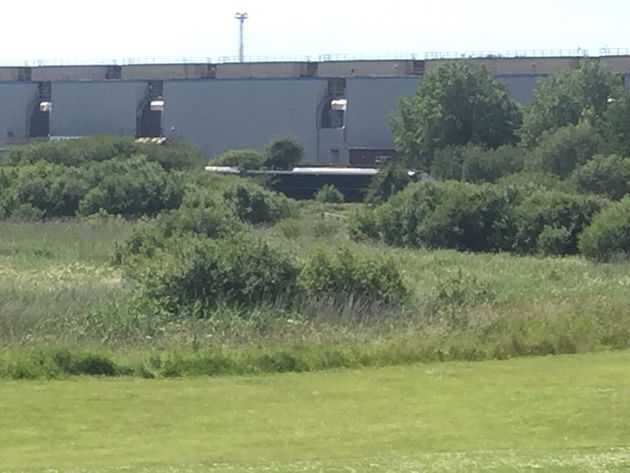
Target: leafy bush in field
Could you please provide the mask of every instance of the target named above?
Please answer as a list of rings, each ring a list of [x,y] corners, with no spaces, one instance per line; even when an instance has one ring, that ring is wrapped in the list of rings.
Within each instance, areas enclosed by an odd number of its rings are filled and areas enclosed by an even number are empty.
[[[326,184],[319,190],[315,196],[315,200],[324,203],[342,203],[344,200],[344,194],[333,185]]]
[[[517,188],[521,193],[526,194],[539,190],[552,190],[566,192],[572,192],[572,185],[558,176],[554,174],[542,172],[520,172],[509,175],[503,177],[496,182],[498,186]]]
[[[392,260],[374,259],[365,258],[354,253],[347,249],[341,249],[334,253],[319,252],[310,257],[306,262],[299,275],[299,286],[309,297],[332,297],[338,300],[351,299],[375,302],[396,303],[404,302],[409,296],[409,291],[405,285],[399,270]]]
[[[623,94],[623,96],[611,102],[608,107],[599,125],[602,134],[610,145],[612,152],[625,156],[630,156],[630,96]]]
[[[379,171],[371,180],[366,195],[365,201],[370,204],[379,204],[384,202],[396,193],[404,189],[412,180],[405,166],[395,161],[390,163]]]
[[[593,156],[606,150],[606,144],[597,130],[587,123],[583,122],[576,125],[569,125],[555,130],[544,135],[537,147],[532,152],[528,164],[530,170],[552,173],[565,178],[577,167],[589,161]]]
[[[145,144],[135,143],[132,138],[112,136],[92,136],[79,139],[57,142],[36,143],[12,148],[2,159],[2,164],[18,166],[44,161],[53,164],[75,167],[108,160],[118,156],[130,157],[136,155],[145,155],[149,161],[154,161],[166,170],[181,169],[200,169],[206,161],[195,148],[187,144],[176,142],[167,142],[161,145],[149,143]]]
[[[290,216],[293,212],[292,202],[283,195],[269,191],[257,185],[253,184],[239,183],[227,189],[224,193],[224,199],[231,207],[239,219],[250,224],[264,224],[273,223],[277,221]]]
[[[476,185],[452,182],[412,184],[384,204],[371,211],[364,211],[354,216],[351,223],[351,236],[355,239],[380,239],[390,245],[432,248],[447,248],[468,251],[515,251],[523,253],[570,254],[577,252],[577,236],[606,203],[602,199],[555,191],[551,191],[535,186],[522,187],[510,185]]]
[[[162,210],[177,208],[181,204],[185,187],[181,176],[166,171],[159,165],[149,161],[143,156],[111,159],[101,163],[96,163],[89,167],[88,172],[89,181],[92,187],[79,204],[79,212],[84,215],[89,215],[103,210],[111,214],[134,215],[153,215]]]
[[[579,245],[582,253],[586,256],[590,258],[602,261],[612,260],[616,258],[627,258],[630,254],[630,198],[626,197],[620,201],[612,204],[595,217],[590,226],[585,229],[581,236]]]
[[[484,182],[493,182],[504,176],[520,171],[523,166],[523,156],[524,150],[510,145],[501,146],[495,149],[491,149],[475,144],[449,147],[435,151],[433,163],[431,167],[431,175],[436,178],[446,180],[448,179],[479,183]]]
[[[410,185],[402,192],[397,194],[386,203],[375,209],[376,227],[381,238],[388,244],[433,248],[451,248],[474,251],[493,251],[503,249],[508,245],[511,228],[509,217],[510,192],[488,185],[478,186],[456,182],[434,183],[422,182]],[[363,217],[363,223],[358,226],[366,227],[367,218]]]
[[[80,201],[84,198],[90,187],[85,170],[41,162],[34,164],[12,169],[12,180],[7,188],[3,189],[5,209],[7,214],[12,215],[17,208],[24,208],[28,206],[39,210],[44,218],[75,215]]]
[[[368,208],[363,207],[353,213],[349,221],[348,229],[350,238],[356,241],[377,241],[380,239],[380,235],[378,225],[374,211]]]
[[[618,200],[626,195],[630,194],[630,158],[626,158],[615,155],[606,156],[600,155],[595,157],[589,162],[575,170],[572,177],[578,190],[584,192],[593,193],[606,196],[613,200]]]
[[[265,150],[265,166],[272,169],[291,169],[301,161],[304,157],[304,146],[298,138],[291,136],[282,136],[274,139]]]
[[[228,239],[214,240],[191,237],[181,238],[169,254],[161,258],[139,277],[145,289],[145,296],[160,301],[169,312],[177,314],[183,310],[202,311],[223,304],[242,306],[259,305],[266,301],[272,303],[281,298],[288,297],[294,292],[298,269],[295,259],[259,240],[243,235]]]
[[[605,202],[597,198],[554,191],[546,191],[540,190],[524,196],[512,212],[517,231],[514,237],[514,249],[519,252],[530,253],[540,252],[548,254],[573,254],[577,252],[577,243],[578,237],[582,230],[590,224],[593,218],[604,206]]]
[[[265,165],[265,158],[259,151],[251,149],[236,149],[227,151],[213,158],[210,162],[211,165],[218,166],[225,166],[236,167],[245,170],[255,170],[263,168]]]
[[[179,209],[160,213],[156,218],[149,220],[142,220],[134,226],[131,236],[116,247],[115,261],[120,263],[129,256],[138,255],[149,257],[155,256],[157,252],[169,246],[173,241],[188,235],[195,235],[213,239],[227,238],[244,231],[244,227],[231,211],[225,207],[218,207],[194,208],[183,207]]]

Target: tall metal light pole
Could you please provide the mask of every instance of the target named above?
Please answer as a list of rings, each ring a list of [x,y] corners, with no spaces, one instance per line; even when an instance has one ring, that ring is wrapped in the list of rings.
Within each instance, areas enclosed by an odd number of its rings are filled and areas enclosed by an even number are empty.
[[[239,20],[240,35],[239,50],[239,62],[244,62],[244,33],[243,35],[244,27],[244,23],[247,18],[248,20],[248,14],[245,12],[242,13],[238,12],[235,15],[235,19]]]

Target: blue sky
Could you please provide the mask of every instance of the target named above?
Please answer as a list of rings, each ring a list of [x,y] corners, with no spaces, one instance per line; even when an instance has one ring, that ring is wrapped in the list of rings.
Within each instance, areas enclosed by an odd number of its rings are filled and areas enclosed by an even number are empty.
[[[587,0],[489,0],[467,1],[445,0],[334,1],[240,0],[113,0],[97,1],[73,0],[5,1],[2,10],[3,25],[0,31],[0,60],[27,61],[38,59],[72,59],[173,58],[192,57],[217,59],[221,56],[235,56],[238,51],[238,27],[233,13],[245,10],[249,15],[245,28],[245,54],[251,56],[306,56],[317,57],[321,54],[368,54],[414,53],[423,58],[426,51],[489,51],[545,49],[585,49],[595,56],[601,47],[630,48],[630,0]]]

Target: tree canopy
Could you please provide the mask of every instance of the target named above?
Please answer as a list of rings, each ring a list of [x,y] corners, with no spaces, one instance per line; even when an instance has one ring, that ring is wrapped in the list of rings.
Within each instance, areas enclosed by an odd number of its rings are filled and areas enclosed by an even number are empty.
[[[589,59],[583,59],[577,69],[553,75],[541,81],[535,91],[533,101],[525,110],[521,132],[522,139],[528,145],[535,145],[545,132],[561,127],[576,124],[582,119],[596,121],[604,115],[610,103],[620,100],[623,94],[622,84],[619,75],[605,70],[597,60]]]
[[[484,66],[468,61],[455,61],[440,64],[426,73],[414,95],[400,100],[398,115],[390,119],[390,125],[394,138],[395,145],[408,160],[424,168],[428,168],[432,160],[434,150],[448,146],[474,143],[493,148],[514,142],[521,117],[519,108],[509,97],[506,87],[493,79],[490,73]]]

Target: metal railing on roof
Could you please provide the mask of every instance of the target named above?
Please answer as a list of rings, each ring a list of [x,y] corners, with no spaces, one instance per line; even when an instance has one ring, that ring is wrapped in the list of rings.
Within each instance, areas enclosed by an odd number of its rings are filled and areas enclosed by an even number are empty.
[[[539,50],[534,49],[532,50],[482,51],[454,51],[440,52],[430,51],[425,53],[425,59],[430,60],[442,59],[485,58],[516,58],[539,57],[575,57],[588,56],[588,51],[584,49],[567,50],[563,49]]]
[[[0,60],[0,67],[32,67],[67,66],[105,66],[118,65],[122,66],[137,65],[194,64],[228,64],[240,62],[238,56],[219,56],[214,58],[208,57],[162,57],[126,58],[80,58],[56,59],[4,60]],[[385,54],[321,54],[317,56],[302,55],[290,56],[279,55],[251,56],[245,56],[243,62],[247,63],[276,62],[313,62],[375,60],[412,60],[418,57],[413,53],[387,53]]]

